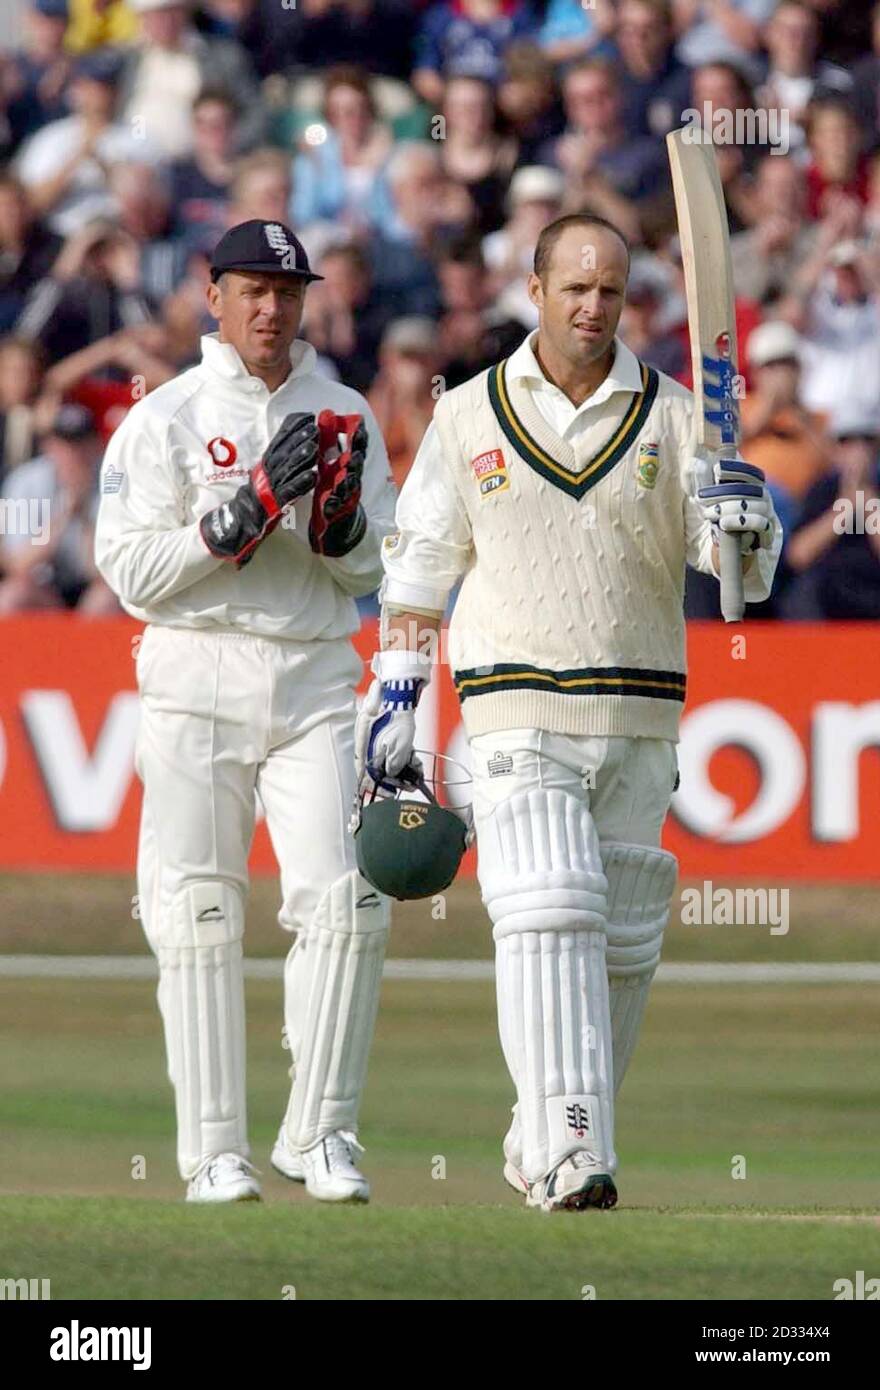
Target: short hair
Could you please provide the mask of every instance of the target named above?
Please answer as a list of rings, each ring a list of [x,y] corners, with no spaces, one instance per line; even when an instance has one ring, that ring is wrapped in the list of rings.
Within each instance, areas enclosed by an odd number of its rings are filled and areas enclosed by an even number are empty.
[[[673,7],[672,0],[619,0],[618,10],[628,3],[636,4],[651,11],[658,22],[662,23],[671,28],[673,24]]]
[[[233,119],[237,119],[241,113],[240,103],[226,87],[206,85],[198,93],[192,103],[192,109],[194,113],[200,106],[208,104],[219,104],[226,107]]]
[[[370,258],[362,246],[354,242],[341,242],[330,244],[325,250],[321,258],[322,265],[332,258],[347,260],[352,268],[358,273],[365,276],[370,276],[372,269]]]
[[[353,64],[340,64],[329,69],[324,78],[322,105],[323,115],[326,120],[329,98],[333,91],[341,87],[354,88],[364,99],[371,115],[374,119],[378,113],[376,103],[368,72]]]
[[[583,58],[571,64],[566,70],[562,80],[563,89],[567,84],[569,79],[581,73],[597,72],[605,76],[617,89],[620,82],[620,71],[616,62],[609,57],[598,55]]]
[[[468,232],[460,232],[440,240],[436,253],[435,260],[437,264],[452,263],[477,268],[482,271],[486,268],[480,237]]]
[[[552,255],[556,244],[560,237],[569,227],[576,226],[603,228],[617,236],[624,246],[627,254],[627,274],[631,260],[631,251],[629,243],[623,232],[613,223],[604,217],[588,213],[575,213],[565,215],[555,220],[542,229],[536,246],[534,258],[534,272],[543,284],[552,259]]]
[[[406,175],[413,162],[430,160],[438,171],[442,169],[440,153],[436,144],[428,140],[406,140],[399,142],[390,157],[386,166],[386,179],[393,189]]]
[[[268,170],[281,173],[289,180],[291,179],[291,163],[290,156],[279,149],[271,147],[261,147],[242,157],[237,163],[231,187],[232,198],[236,199],[240,197],[241,185],[251,174]]]

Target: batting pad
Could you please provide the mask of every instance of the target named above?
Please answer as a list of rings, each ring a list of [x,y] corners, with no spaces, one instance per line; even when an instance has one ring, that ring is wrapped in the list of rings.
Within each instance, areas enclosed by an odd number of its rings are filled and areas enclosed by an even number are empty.
[[[293,1059],[294,1082],[285,1121],[288,1146],[295,1150],[309,1148],[333,1130],[356,1131],[361,1096],[365,1082],[369,1049],[374,1031],[389,924],[388,905],[354,869],[340,877],[324,892],[308,931],[292,947],[285,969],[285,1022]]]
[[[678,868],[676,858],[662,850],[609,842],[601,845],[603,864],[608,882],[607,954],[615,1094],[619,1091],[634,1050],[644,1015],[649,988],[658,963]]]
[[[478,825],[481,887],[493,923],[500,1037],[505,1058],[517,1091],[516,1121],[505,1149],[528,1182],[544,1178],[569,1152],[589,1148],[609,1171],[614,1171],[610,1018],[605,953],[605,888],[595,829],[586,807],[560,791],[531,790],[511,796]],[[518,1138],[521,1148],[519,1159],[510,1151]]]
[[[158,997],[165,1030],[169,1075],[175,1090],[178,1136],[178,1165],[182,1177],[189,1180],[207,1157],[229,1151],[248,1157],[245,1092],[245,1018],[242,961],[243,907],[239,891],[220,880],[190,883],[172,899],[170,918],[161,922],[158,943],[160,978]]]

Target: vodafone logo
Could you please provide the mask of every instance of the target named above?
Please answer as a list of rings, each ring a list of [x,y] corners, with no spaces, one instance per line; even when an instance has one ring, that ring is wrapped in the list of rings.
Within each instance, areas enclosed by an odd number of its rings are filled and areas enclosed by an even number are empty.
[[[230,467],[237,461],[237,448],[230,440],[218,436],[209,441],[206,447],[209,454],[216,465],[223,468]]]

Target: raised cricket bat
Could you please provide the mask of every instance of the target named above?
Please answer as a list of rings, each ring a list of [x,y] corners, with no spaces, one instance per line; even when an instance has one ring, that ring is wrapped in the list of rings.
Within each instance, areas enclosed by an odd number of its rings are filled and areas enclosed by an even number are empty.
[[[738,403],[735,390],[739,364],[734,305],[734,290],[727,215],[714,147],[686,140],[687,131],[678,130],[667,136],[685,279],[698,427],[698,452],[713,468],[716,461],[737,456],[740,435]],[[719,555],[721,611],[726,622],[740,622],[745,612],[740,537],[721,534]]]

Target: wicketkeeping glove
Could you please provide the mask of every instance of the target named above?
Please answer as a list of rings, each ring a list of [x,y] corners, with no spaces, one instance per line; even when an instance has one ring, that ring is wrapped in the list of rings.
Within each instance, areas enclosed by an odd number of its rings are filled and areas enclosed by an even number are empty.
[[[361,415],[339,416],[328,410],[318,416],[320,455],[309,530],[311,549],[321,555],[332,558],[343,557],[361,541],[367,528],[366,515],[360,502],[362,477],[368,441],[367,431]]]
[[[255,549],[278,526],[286,507],[311,490],[316,484],[319,446],[317,425],[313,415],[301,412],[286,416],[261,461],[252,470],[249,480],[240,487],[232,499],[202,517],[200,523],[201,534],[209,550],[219,558],[234,561],[239,568],[248,563]]]
[[[774,513],[771,499],[764,485],[764,472],[740,459],[718,461],[715,467],[715,485],[700,488],[697,495],[704,516],[711,523],[714,542],[718,543],[722,532],[739,536],[743,555],[772,544],[774,532]]]

